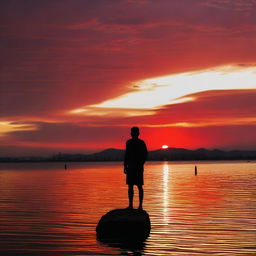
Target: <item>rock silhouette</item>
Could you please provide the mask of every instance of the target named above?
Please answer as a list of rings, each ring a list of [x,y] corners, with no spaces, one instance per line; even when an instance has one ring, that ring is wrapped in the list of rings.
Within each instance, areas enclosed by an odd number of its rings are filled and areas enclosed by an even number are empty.
[[[112,210],[101,217],[96,229],[98,239],[103,242],[116,242],[137,241],[135,242],[144,241],[148,237],[151,229],[150,220],[149,216],[147,212],[143,210],[133,209],[116,209]]]

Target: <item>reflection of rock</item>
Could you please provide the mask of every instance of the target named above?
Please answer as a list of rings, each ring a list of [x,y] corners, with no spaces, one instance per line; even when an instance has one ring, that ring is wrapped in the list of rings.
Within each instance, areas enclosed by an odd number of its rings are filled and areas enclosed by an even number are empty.
[[[98,224],[96,230],[98,239],[102,241],[141,241],[145,240],[148,236],[150,232],[150,221],[149,216],[147,212],[143,210],[131,209],[117,209],[111,211],[104,215],[103,215]]]

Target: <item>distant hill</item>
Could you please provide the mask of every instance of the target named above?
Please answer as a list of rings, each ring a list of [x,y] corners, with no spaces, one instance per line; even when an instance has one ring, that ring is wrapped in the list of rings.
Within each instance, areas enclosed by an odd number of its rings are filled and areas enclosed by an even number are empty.
[[[211,150],[200,148],[195,150],[191,150],[180,148],[170,148],[166,149],[160,149],[152,151],[149,151],[148,157],[148,161],[160,161],[164,160],[171,161],[176,161],[199,160],[256,160],[256,151],[244,151],[240,150],[224,151],[217,149]],[[0,157],[0,162],[31,162],[54,161],[117,161],[121,161],[124,159],[124,155],[125,151],[118,149],[110,148],[100,152],[91,154],[62,154],[60,153],[51,157]]]
[[[256,159],[256,151],[241,151],[237,150],[229,151],[223,151],[218,149],[210,150],[209,150],[202,148],[194,150],[190,150],[181,148],[169,148],[164,150],[162,149],[157,150],[149,152],[149,160],[176,160],[174,161],[180,160],[184,161],[185,160],[251,160]]]

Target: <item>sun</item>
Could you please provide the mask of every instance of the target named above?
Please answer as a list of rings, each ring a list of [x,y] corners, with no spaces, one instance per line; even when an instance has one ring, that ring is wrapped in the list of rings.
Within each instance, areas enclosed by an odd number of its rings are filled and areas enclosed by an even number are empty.
[[[168,145],[162,145],[162,149],[168,149]]]

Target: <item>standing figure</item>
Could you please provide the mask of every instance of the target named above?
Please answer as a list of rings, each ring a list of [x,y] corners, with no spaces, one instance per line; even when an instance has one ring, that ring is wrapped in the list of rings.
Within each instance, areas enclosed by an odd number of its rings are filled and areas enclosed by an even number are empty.
[[[144,195],[143,187],[144,181],[143,176],[144,168],[144,164],[147,158],[147,149],[146,145],[144,141],[138,138],[139,134],[139,128],[137,127],[132,127],[131,129],[131,133],[132,139],[129,139],[126,143],[126,147],[124,163],[124,172],[126,175],[126,183],[128,186],[128,190],[129,206],[128,208],[132,209],[133,207],[133,200],[134,192],[133,187],[135,184],[138,188],[139,194],[139,209],[142,209],[143,199],[143,193]]]

